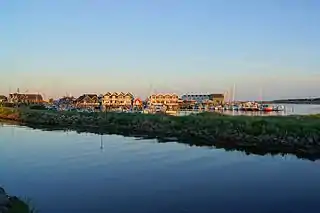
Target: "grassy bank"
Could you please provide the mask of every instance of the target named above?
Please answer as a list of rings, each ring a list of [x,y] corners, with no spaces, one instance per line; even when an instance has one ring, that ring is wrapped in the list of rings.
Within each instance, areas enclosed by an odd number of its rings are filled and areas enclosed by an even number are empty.
[[[31,207],[30,206],[28,203],[28,202],[18,198],[13,198],[15,199],[12,199],[11,209],[10,207],[8,213],[36,213],[39,211],[37,211]]]
[[[46,129],[66,129],[75,130],[79,132],[89,132],[103,134],[117,134],[150,138],[157,138],[161,141],[172,141],[174,140],[195,145],[213,145],[219,148],[231,149],[235,149],[257,154],[276,154],[281,153],[285,154],[290,153],[302,157],[310,159],[320,159],[320,115],[304,116],[267,117],[229,116],[212,113],[206,113],[194,115],[177,117],[173,116],[140,114],[110,113],[89,113],[67,112],[55,112],[39,110],[2,108],[0,111],[0,118],[18,121],[30,127]]]
[[[5,188],[0,187],[0,212],[3,213],[36,213],[36,210],[31,207],[30,206],[30,201],[18,198],[19,197],[13,196],[9,196],[4,189]]]

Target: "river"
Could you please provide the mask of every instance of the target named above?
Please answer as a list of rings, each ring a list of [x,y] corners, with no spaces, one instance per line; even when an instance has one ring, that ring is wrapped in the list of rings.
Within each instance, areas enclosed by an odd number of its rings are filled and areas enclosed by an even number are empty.
[[[301,160],[293,156],[266,156],[248,155],[238,151],[227,152],[222,149],[190,146],[177,143],[159,143],[155,140],[135,140],[134,138],[111,135],[78,134],[74,132],[51,131],[41,131],[13,125],[1,125],[0,130],[0,185],[4,186],[9,193],[30,198],[35,206],[43,213],[86,213],[90,212],[99,213],[187,213],[209,213],[213,212],[226,213],[242,212],[251,213],[288,212],[292,213],[319,212],[320,206],[320,165],[318,161]]]

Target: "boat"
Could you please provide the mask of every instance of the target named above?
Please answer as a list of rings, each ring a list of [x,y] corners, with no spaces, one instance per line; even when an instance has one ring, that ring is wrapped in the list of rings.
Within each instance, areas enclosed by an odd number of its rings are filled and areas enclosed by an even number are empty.
[[[276,111],[284,111],[285,110],[285,106],[281,105],[276,105],[278,106],[274,106],[273,110]]]
[[[274,110],[273,106],[272,106],[265,104],[261,106],[261,110],[265,112],[270,112],[274,111]]]
[[[231,110],[236,111],[237,111],[241,108],[240,107],[236,105],[232,105],[234,106],[231,106]]]
[[[231,110],[231,106],[227,105],[225,105],[224,108],[224,110]]]
[[[174,115],[178,114],[178,112],[174,110],[167,110],[165,113],[169,115]]]

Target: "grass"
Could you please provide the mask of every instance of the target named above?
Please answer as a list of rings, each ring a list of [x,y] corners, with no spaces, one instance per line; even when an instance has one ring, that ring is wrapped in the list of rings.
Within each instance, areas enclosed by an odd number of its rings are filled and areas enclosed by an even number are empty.
[[[84,126],[97,126],[104,130],[111,126],[120,128],[125,127],[139,127],[148,125],[163,131],[172,132],[172,130],[184,130],[197,131],[206,130],[212,133],[216,133],[220,132],[244,134],[255,136],[266,134],[273,134],[279,136],[285,136],[304,137],[317,134],[320,134],[320,115],[294,116],[229,116],[216,113],[203,113],[180,117],[163,115],[148,114],[114,113],[110,112],[106,113],[97,113],[61,112],[23,109],[19,110],[15,109],[0,109],[0,116],[5,117],[17,117],[26,123],[42,124],[60,126],[68,125],[69,127],[75,126],[79,127]]]
[[[34,208],[29,206],[32,206],[31,203],[30,199],[24,199],[18,198],[20,199],[14,199],[14,201],[12,201],[12,207],[10,208],[8,213],[38,213],[38,211]]]
[[[206,145],[224,148],[233,148],[241,150],[254,152],[258,150],[261,153],[276,151],[283,153],[290,153],[302,155],[316,155],[320,159],[320,115],[294,116],[231,116],[215,113],[208,113],[192,114],[188,116],[174,116],[154,114],[114,113],[113,112],[101,113],[58,112],[54,111],[37,110],[25,109],[6,109],[0,110],[0,118],[6,117],[9,119],[15,119],[25,124],[34,128],[74,130],[80,132],[89,132],[103,134],[115,134],[153,138],[157,138],[163,141],[168,141],[169,136],[171,141],[175,138],[181,142],[198,145]]]

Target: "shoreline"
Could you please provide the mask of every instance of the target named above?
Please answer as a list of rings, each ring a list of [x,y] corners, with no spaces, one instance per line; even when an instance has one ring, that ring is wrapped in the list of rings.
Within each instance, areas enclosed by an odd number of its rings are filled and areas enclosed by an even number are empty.
[[[279,101],[281,102],[276,101],[274,102],[270,102],[268,103],[277,104],[287,104],[302,105],[320,105],[320,102],[296,102],[292,101],[294,102],[288,101],[289,102],[283,101]]]
[[[5,189],[0,186],[0,213],[35,213],[35,210],[31,208],[30,207],[28,203],[19,198],[15,196],[10,196],[6,193]]]
[[[115,134],[146,139],[158,139],[159,142],[179,142],[191,145],[204,146],[213,146],[227,150],[237,150],[259,155],[272,154],[292,154],[298,157],[313,160],[320,159],[320,115],[303,116],[269,117],[228,116],[215,113],[204,113],[180,117],[164,115],[154,115],[118,113],[90,113],[68,112],[55,112],[39,110],[2,108],[0,111],[0,119],[14,121],[22,125],[36,129],[49,130],[71,130],[79,133],[84,132],[88,132],[98,134]]]

